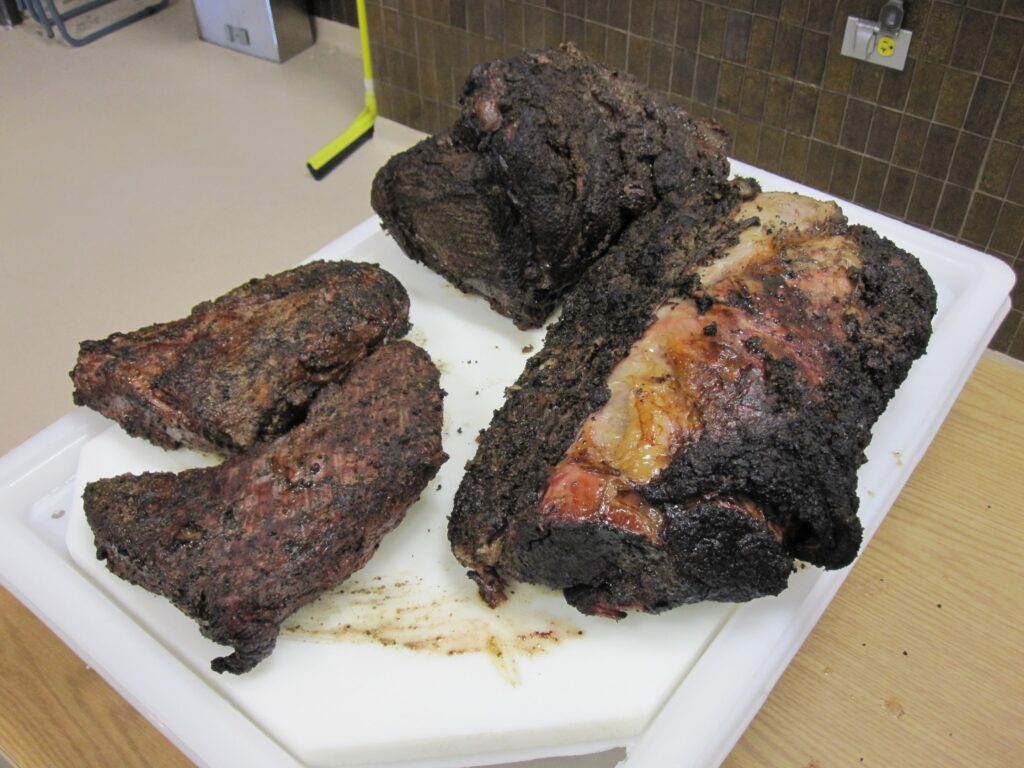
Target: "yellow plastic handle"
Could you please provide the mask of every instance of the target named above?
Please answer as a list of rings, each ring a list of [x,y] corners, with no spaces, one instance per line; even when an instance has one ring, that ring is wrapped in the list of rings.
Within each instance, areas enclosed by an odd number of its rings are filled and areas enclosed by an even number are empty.
[[[370,44],[365,5],[365,0],[357,0],[357,12],[363,63],[365,98],[365,105],[363,110],[345,131],[307,160],[307,168],[317,180],[322,179],[334,167],[372,135],[375,119],[378,113],[373,81]]]
[[[363,62],[363,70],[365,85],[365,106],[375,114],[377,113],[377,107],[374,90],[370,42],[366,15],[365,0],[357,0],[357,17]]]

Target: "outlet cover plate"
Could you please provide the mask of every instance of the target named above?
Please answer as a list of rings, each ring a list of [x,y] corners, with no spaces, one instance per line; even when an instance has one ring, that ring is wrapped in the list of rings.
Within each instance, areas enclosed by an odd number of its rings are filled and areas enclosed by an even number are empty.
[[[877,21],[850,16],[847,21],[841,53],[847,56],[901,71],[905,68],[906,61],[912,37],[912,31],[902,29],[894,34],[883,34]]]

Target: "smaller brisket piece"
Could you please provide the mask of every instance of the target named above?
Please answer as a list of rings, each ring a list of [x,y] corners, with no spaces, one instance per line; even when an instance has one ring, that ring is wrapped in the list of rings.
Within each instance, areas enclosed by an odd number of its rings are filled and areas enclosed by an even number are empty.
[[[671,194],[686,196],[692,190],[728,177],[723,135],[712,123],[691,118],[686,112],[660,99],[632,78],[591,61],[571,44],[479,65],[469,74],[461,99],[461,115],[449,133],[426,140],[391,159],[375,177],[371,199],[386,228],[409,257],[437,271],[461,290],[483,294],[495,309],[523,328],[541,326],[566,290],[574,285],[588,265],[605,253],[626,226]]]
[[[338,585],[369,560],[383,536],[396,526],[446,459],[441,445],[442,399],[438,372],[426,352],[406,341],[385,345],[354,367],[345,382],[326,386],[315,399],[304,422],[285,435],[216,466],[173,473],[130,474],[89,483],[84,494],[85,514],[95,536],[98,557],[118,576],[166,598],[199,623],[203,635],[218,643],[234,646],[234,654],[212,661],[215,672],[245,673],[272,652],[282,620],[321,593]]]
[[[407,331],[409,299],[404,288],[392,275],[371,264],[319,261],[247,283],[217,299],[199,304],[186,319],[157,324],[126,334],[116,333],[103,340],[82,342],[77,363],[71,375],[75,385],[74,403],[90,407],[119,423],[130,434],[166,448],[185,446],[222,454],[240,453],[262,440],[281,434],[303,419],[311,400],[324,385],[343,377],[352,364],[389,339],[400,337]]]

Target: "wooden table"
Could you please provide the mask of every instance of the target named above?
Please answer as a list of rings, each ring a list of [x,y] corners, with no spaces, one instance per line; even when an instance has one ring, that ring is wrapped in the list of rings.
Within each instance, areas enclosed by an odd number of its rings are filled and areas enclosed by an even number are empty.
[[[913,477],[834,601],[728,759],[728,768],[863,766],[1024,766],[1024,459],[1024,369],[995,356],[985,356]],[[0,590],[0,753],[16,766],[182,766],[190,764],[177,750],[9,594]]]

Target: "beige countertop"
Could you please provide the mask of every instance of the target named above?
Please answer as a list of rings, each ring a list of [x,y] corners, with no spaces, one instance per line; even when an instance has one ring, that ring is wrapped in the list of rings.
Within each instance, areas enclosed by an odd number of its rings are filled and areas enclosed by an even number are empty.
[[[0,32],[0,70],[19,75],[0,79],[3,135],[0,141],[0,342],[6,360],[1,455],[71,409],[69,379],[78,341],[180,316],[193,305],[255,276],[292,266],[369,215],[368,190],[372,175],[388,156],[415,141],[417,133],[386,120],[379,121],[376,136],[321,183],[310,179],[304,159],[346,127],[361,105],[359,65],[351,30],[327,29],[324,42],[282,66],[253,59],[198,41],[187,4],[178,2],[169,10],[78,51],[45,41],[27,29]],[[1024,638],[1024,520],[1019,513],[1024,492],[1024,371],[1001,357],[985,357],[885,524],[729,759],[728,766],[1018,766],[1024,751],[1024,667],[1019,660]],[[180,753],[8,593],[0,590],[0,756],[19,766],[167,766],[188,764]],[[614,757],[547,764],[612,765]]]

